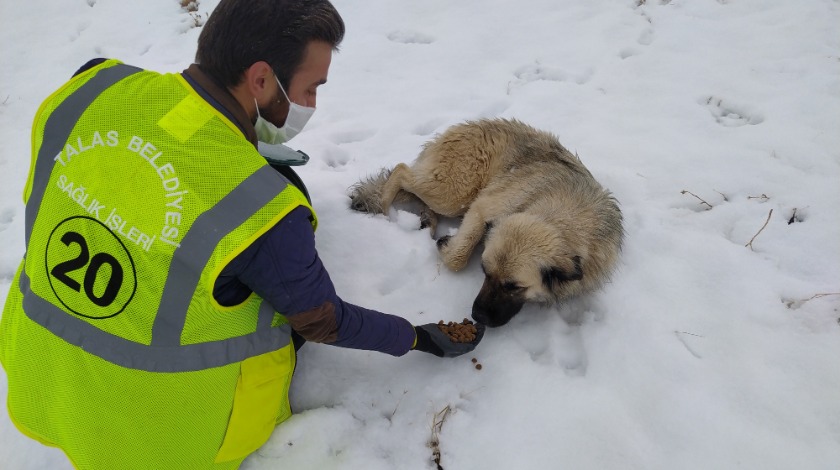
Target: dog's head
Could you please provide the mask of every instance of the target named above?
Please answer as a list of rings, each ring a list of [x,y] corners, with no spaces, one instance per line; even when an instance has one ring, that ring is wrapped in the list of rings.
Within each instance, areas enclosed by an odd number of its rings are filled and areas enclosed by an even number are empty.
[[[561,296],[571,283],[579,282],[584,276],[581,253],[573,249],[561,230],[530,214],[515,214],[502,220],[487,233],[482,260],[482,268],[485,274],[484,282],[473,304],[472,313],[473,319],[490,327],[502,326],[517,314],[526,302],[551,302]]]

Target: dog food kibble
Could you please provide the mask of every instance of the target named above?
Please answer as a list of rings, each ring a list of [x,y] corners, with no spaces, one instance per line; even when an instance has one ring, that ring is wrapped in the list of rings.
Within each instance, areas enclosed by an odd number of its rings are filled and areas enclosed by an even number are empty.
[[[471,360],[474,364],[478,362],[479,361],[475,358],[472,358]]]
[[[451,322],[451,321],[445,324],[442,320],[438,322],[438,328],[449,337],[452,342],[461,343],[468,343],[474,341],[476,338],[477,329],[469,319],[465,318],[461,323]]]
[[[478,362],[475,366],[475,367],[477,370],[481,370],[482,369],[482,365],[479,363]]]

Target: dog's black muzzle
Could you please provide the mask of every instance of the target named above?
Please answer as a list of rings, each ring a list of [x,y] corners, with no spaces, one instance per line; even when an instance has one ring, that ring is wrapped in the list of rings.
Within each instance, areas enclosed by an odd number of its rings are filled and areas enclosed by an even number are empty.
[[[525,302],[521,289],[507,289],[500,283],[488,277],[486,277],[483,285],[473,304],[472,311],[472,317],[476,322],[484,324],[489,327],[496,327],[501,326],[509,322],[521,309]]]

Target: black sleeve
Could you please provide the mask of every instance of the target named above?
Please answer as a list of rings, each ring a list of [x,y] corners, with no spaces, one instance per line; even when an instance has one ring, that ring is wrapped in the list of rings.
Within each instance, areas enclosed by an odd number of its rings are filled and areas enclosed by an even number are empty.
[[[74,77],[102,63],[108,59],[102,58],[96,58],[92,59],[79,68],[73,75]]]

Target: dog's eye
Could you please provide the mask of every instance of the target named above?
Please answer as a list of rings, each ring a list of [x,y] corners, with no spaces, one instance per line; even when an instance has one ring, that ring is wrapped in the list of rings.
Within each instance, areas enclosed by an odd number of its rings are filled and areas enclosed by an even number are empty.
[[[524,287],[520,286],[513,282],[506,282],[502,284],[502,289],[508,292],[515,292],[524,289]]]

